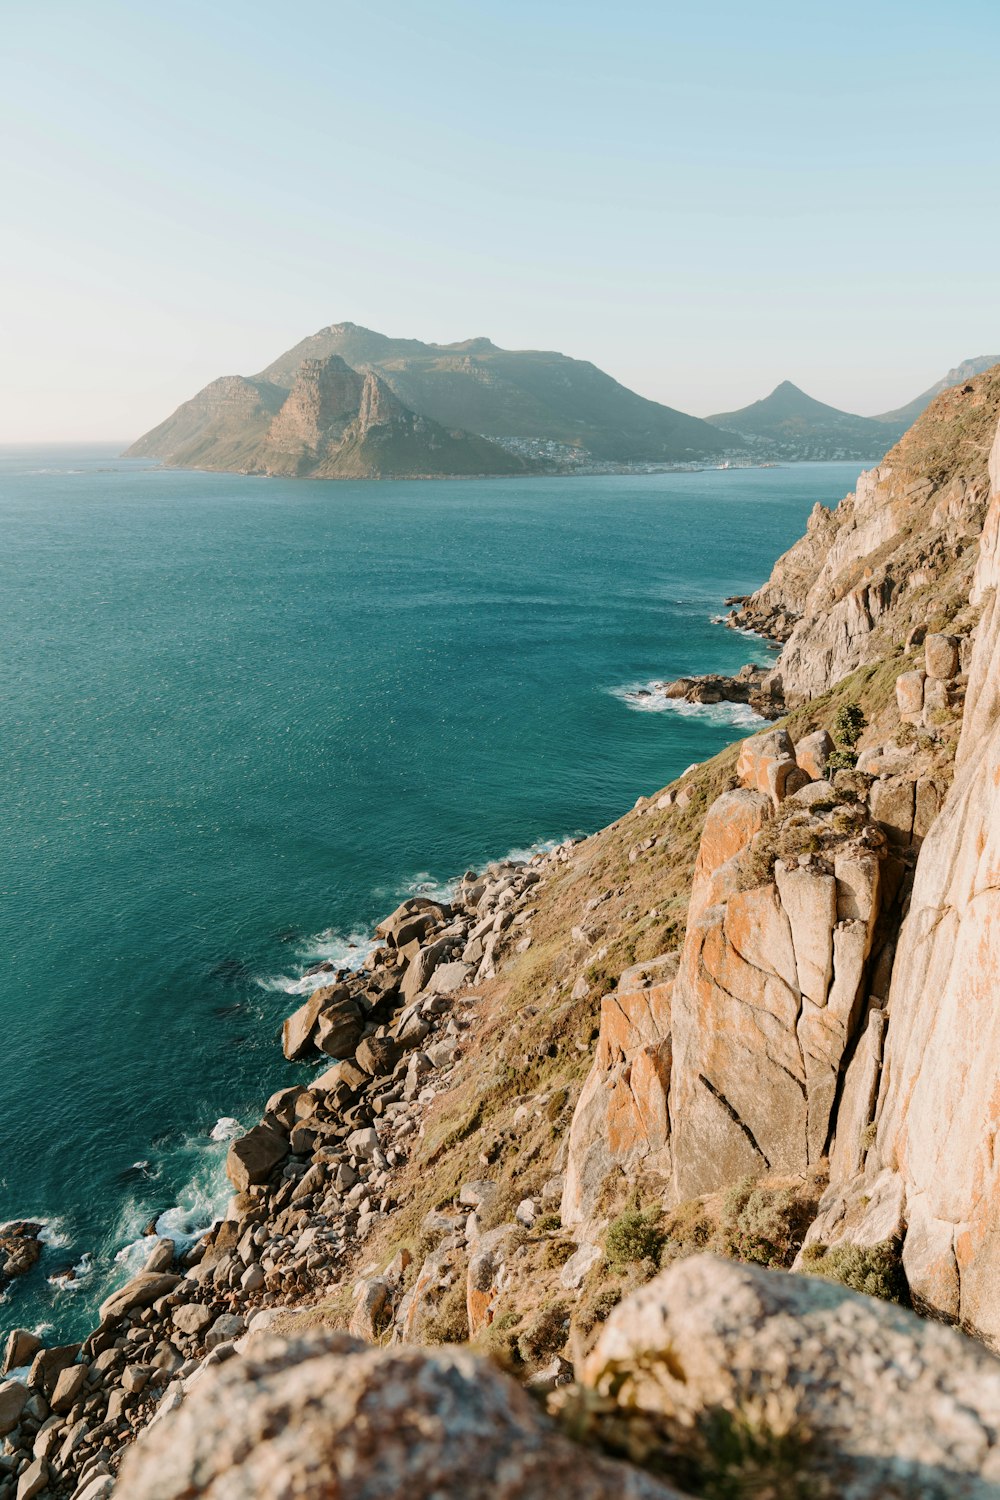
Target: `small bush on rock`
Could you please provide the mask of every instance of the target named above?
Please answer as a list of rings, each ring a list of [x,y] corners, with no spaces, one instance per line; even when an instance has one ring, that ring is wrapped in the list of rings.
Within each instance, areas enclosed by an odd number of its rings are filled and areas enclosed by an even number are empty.
[[[812,1217],[812,1205],[804,1203],[791,1189],[771,1189],[753,1186],[752,1181],[747,1180],[729,1191],[724,1201],[723,1230],[727,1253],[740,1260],[769,1266],[786,1267],[791,1264]]]
[[[857,702],[847,702],[838,709],[834,723],[834,736],[839,745],[851,751],[857,745],[866,726],[867,721],[863,711]]]
[[[844,1244],[829,1248],[821,1244],[810,1245],[803,1253],[803,1271],[838,1282],[852,1289],[883,1300],[909,1305],[909,1293],[902,1265],[900,1243],[896,1240],[890,1239],[868,1247]]]
[[[644,1261],[658,1262],[664,1242],[660,1211],[654,1209],[646,1213],[630,1208],[612,1222],[605,1233],[605,1252],[609,1262],[614,1269],[620,1270],[633,1263]]]

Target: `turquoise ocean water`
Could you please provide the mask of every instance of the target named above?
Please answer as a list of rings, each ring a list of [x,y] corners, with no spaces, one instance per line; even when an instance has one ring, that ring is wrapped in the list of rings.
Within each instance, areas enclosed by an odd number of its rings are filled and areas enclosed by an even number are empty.
[[[91,1327],[96,1302],[143,1257],[133,1243],[152,1219],[174,1234],[204,1228],[224,1198],[225,1120],[251,1120],[270,1091],[305,1071],[284,1063],[275,1037],[310,962],[359,953],[369,927],[403,897],[512,850],[594,829],[753,725],[739,708],[637,710],[626,691],[649,680],[767,660],[769,648],[712,622],[727,595],[756,587],[818,501],[834,505],[855,483],[858,465],[837,464],[652,476],[430,483],[321,484],[164,471],[96,449],[0,450],[0,592],[3,622],[0,811],[0,1219],[44,1218],[47,1244],[41,1265],[0,1300],[0,1332],[21,1322],[67,1338]]]

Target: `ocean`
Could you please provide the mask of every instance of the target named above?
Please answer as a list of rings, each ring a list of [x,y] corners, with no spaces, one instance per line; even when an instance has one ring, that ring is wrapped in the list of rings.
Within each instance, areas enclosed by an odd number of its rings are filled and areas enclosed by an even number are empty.
[[[0,780],[0,1218],[45,1221],[42,1262],[0,1294],[0,1332],[24,1324],[59,1342],[88,1331],[101,1297],[144,1259],[143,1230],[153,1222],[179,1238],[203,1230],[226,1201],[225,1141],[277,1087],[317,1070],[283,1062],[277,1034],[319,958],[360,961],[371,926],[409,893],[440,890],[471,865],[595,829],[756,724],[742,706],[694,707],[630,696],[649,681],[771,659],[771,647],[716,623],[726,595],[751,591],[800,532],[814,503],[835,504],[855,483],[859,465],[833,464],[656,475],[432,482],[312,483],[162,470],[102,448],[0,449],[0,587],[3,604],[3,776]]]

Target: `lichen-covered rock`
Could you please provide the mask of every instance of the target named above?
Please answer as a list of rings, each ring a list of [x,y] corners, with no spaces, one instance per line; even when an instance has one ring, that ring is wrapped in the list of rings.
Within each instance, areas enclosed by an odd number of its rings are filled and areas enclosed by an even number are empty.
[[[340,1334],[287,1342],[270,1338],[205,1377],[179,1408],[145,1432],[123,1463],[118,1492],[132,1500],[275,1500],[279,1495],[309,1500],[543,1500],[572,1495],[575,1500],[677,1500],[678,1492],[665,1482],[573,1444],[560,1434],[519,1386],[489,1363],[461,1350],[373,1349]]]
[[[1000,1363],[969,1338],[898,1307],[816,1278],[771,1271],[700,1255],[677,1264],[621,1303],[612,1313],[584,1367],[583,1380],[619,1406],[626,1424],[647,1415],[695,1424],[719,1408],[781,1435],[782,1427],[802,1444],[798,1494],[831,1494],[855,1500],[919,1499],[982,1500],[1000,1495]]]

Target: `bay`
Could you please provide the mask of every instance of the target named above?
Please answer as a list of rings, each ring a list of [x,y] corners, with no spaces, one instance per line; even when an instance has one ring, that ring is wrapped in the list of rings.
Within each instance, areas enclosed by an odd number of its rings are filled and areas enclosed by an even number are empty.
[[[436,888],[493,857],[595,829],[753,725],[742,709],[641,711],[628,692],[651,680],[769,660],[769,647],[715,623],[725,596],[757,587],[818,502],[832,506],[855,484],[857,464],[527,480],[322,484],[171,471],[117,458],[110,448],[0,449],[0,595],[3,621],[0,810],[0,1219],[45,1219],[47,1245],[40,1265],[0,1299],[0,1330],[23,1323],[66,1338],[87,1331],[101,1295],[142,1259],[141,1232],[153,1218],[175,1233],[203,1228],[225,1198],[223,1117],[250,1122],[270,1091],[304,1072],[283,1062],[276,1035],[310,962],[359,955],[372,924],[411,891]]]

